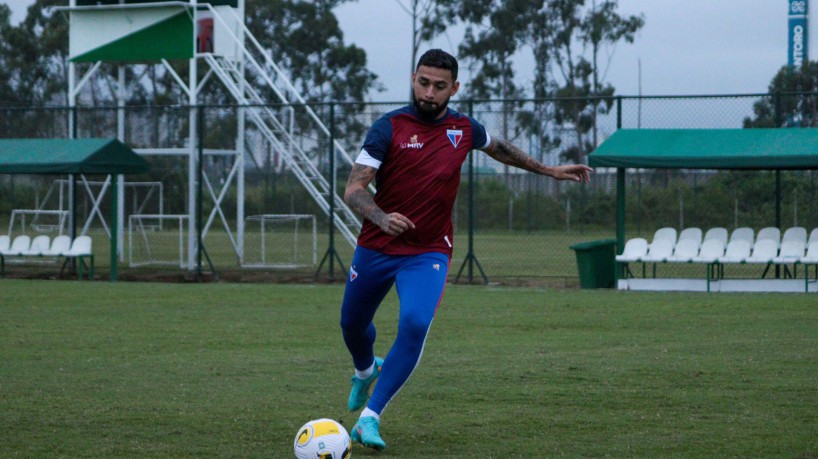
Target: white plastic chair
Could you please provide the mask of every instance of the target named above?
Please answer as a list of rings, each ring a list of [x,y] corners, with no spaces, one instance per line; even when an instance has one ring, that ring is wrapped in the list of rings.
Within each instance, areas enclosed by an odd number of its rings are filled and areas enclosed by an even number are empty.
[[[774,263],[785,264],[799,262],[804,256],[806,245],[805,241],[801,240],[789,240],[787,241],[783,241],[778,256],[773,259]]]
[[[39,235],[34,237],[30,244],[29,248],[23,252],[23,255],[30,256],[40,256],[47,252],[50,246],[51,242],[50,236],[46,235]]]
[[[707,241],[713,239],[722,241],[722,248],[727,245],[728,239],[728,232],[726,228],[722,227],[715,227],[708,229],[704,236],[703,241]]]
[[[59,235],[54,238],[49,249],[45,255],[52,256],[61,256],[70,250],[71,244],[71,240],[70,236],[64,235]]]
[[[13,240],[8,251],[4,254],[9,255],[23,255],[27,251],[28,251],[31,245],[31,240],[30,236],[26,235],[17,235]]]
[[[75,238],[71,245],[70,249],[68,251],[65,255],[70,256],[86,256],[92,254],[92,239],[86,235],[82,235]]]
[[[83,274],[83,260],[87,258],[90,264],[89,279],[93,277],[94,271],[94,257],[92,249],[92,240],[90,236],[84,235],[75,238],[71,245],[70,249],[62,255],[69,257],[74,257],[77,259],[78,271],[78,278],[82,280]]]
[[[653,263],[653,277],[656,278],[656,263],[666,262],[670,256],[672,256],[675,244],[673,240],[668,238],[659,238],[659,239],[652,241],[648,248],[648,253],[640,260],[645,263]],[[645,277],[645,267],[643,264],[643,277]]]
[[[818,242],[818,228],[814,228],[810,233],[810,234],[807,241],[807,247],[814,242]]]
[[[814,265],[816,273],[816,280],[818,280],[818,238],[814,239],[808,244],[805,256],[801,258],[800,262],[804,265],[805,273],[805,291],[808,291],[809,275],[809,266]]]
[[[648,248],[648,243],[646,239],[642,238],[633,238],[626,241],[622,254],[616,255],[615,260],[622,265],[622,269],[623,277],[634,277],[628,264],[631,262],[639,262],[647,254]]]
[[[773,264],[784,265],[784,278],[789,277],[793,278],[797,277],[797,265],[804,254],[807,245],[807,228],[795,226],[797,227],[791,227],[784,231],[779,248],[779,255],[773,260]],[[793,265],[791,273],[789,265]]]
[[[4,257],[8,252],[10,248],[10,237],[7,235],[0,235],[0,277],[3,277],[4,273],[5,263],[5,259]]]
[[[756,237],[756,244],[762,240],[774,240],[777,249],[780,245],[781,241],[781,233],[779,228],[775,227],[766,227],[761,229],[758,233]],[[753,249],[755,252],[755,247]]]
[[[30,236],[26,235],[17,235],[12,241],[6,250],[0,250],[0,277],[4,276],[5,266],[5,256],[19,256],[24,254],[30,247],[31,241]]]
[[[765,264],[772,263],[773,259],[778,256],[778,247],[779,243],[778,240],[771,238],[764,238],[757,240],[752,249],[752,253],[745,261],[746,263]]]
[[[813,241],[807,246],[807,250],[805,255],[800,260],[802,264],[818,264],[818,239]]]
[[[648,253],[640,260],[644,262],[662,262],[667,260],[673,253],[673,249],[675,244],[673,240],[661,238],[660,239],[652,241],[648,248]]]
[[[807,232],[806,228],[802,227],[789,227],[783,234],[781,241],[782,247],[785,242],[792,241],[802,241],[805,248],[807,241]]]
[[[718,237],[714,237],[709,239],[705,238],[704,242],[703,242],[698,255],[692,259],[693,262],[704,263],[712,263],[718,260],[719,258],[724,256],[725,252],[726,230],[725,231],[725,240],[723,241]]]
[[[671,248],[673,248],[677,241],[677,232],[675,228],[669,227],[664,227],[656,230],[652,239],[651,244],[659,240],[667,240],[671,241]]]
[[[735,229],[731,234],[728,244],[734,240],[745,240],[749,242],[751,247],[755,239],[755,233],[753,229],[749,227],[741,227]]]
[[[702,230],[697,227],[689,227],[682,230],[679,234],[677,244],[685,240],[692,240],[696,242],[699,247],[702,242]]]
[[[700,240],[693,238],[688,238],[682,239],[681,237],[676,245],[673,254],[666,260],[670,262],[691,262],[694,257],[698,256],[700,247]],[[701,232],[699,232],[699,239],[701,236]]]
[[[616,256],[615,258],[617,262],[634,262],[639,261],[647,254],[648,248],[648,243],[646,239],[642,238],[633,238],[626,241],[622,254]]]
[[[739,238],[741,239],[732,240],[727,244],[724,255],[718,258],[718,262],[723,264],[726,263],[743,263],[751,254],[751,244],[745,239]]]

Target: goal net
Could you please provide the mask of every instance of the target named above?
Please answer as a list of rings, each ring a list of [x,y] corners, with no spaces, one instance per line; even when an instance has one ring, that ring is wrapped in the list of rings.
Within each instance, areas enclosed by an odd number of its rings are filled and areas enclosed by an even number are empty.
[[[245,217],[244,253],[242,266],[246,268],[291,268],[311,266],[315,265],[317,261],[317,238],[316,219],[315,215],[302,214],[266,214],[249,216]]]
[[[186,267],[187,253],[187,238],[186,234],[188,215],[152,214],[131,214],[128,220],[128,238],[129,266],[134,267],[153,265],[168,265],[182,268]]]
[[[8,234],[10,235],[16,232],[23,234],[34,232],[64,234],[66,230],[66,226],[68,219],[68,211],[61,210],[21,209],[13,209],[10,217]]]

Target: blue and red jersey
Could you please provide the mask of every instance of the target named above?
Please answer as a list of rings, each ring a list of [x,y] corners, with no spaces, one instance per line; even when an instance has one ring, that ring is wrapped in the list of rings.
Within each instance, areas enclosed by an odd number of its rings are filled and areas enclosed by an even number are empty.
[[[409,105],[384,115],[373,124],[367,135],[357,163],[377,168],[375,203],[386,213],[398,212],[411,220],[417,227],[397,236],[390,236],[366,218],[358,239],[358,246],[392,255],[409,255],[430,252],[441,252],[451,257],[453,242],[452,212],[460,181],[461,167],[471,150],[487,147],[490,139],[484,127],[472,118],[448,108],[444,117],[434,121],[429,121],[419,118],[413,105]]]

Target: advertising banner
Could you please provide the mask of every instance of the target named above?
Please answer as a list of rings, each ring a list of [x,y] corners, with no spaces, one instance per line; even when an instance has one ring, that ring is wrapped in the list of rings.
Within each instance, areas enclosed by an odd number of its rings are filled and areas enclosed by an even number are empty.
[[[808,0],[789,0],[788,27],[788,65],[791,67],[798,67],[802,66],[804,61],[808,59],[808,29],[807,25],[808,11]]]

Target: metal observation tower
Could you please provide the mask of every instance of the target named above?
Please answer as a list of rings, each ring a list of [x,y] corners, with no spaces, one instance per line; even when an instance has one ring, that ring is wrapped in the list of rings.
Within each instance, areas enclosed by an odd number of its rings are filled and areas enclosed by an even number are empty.
[[[353,247],[361,222],[317,168],[314,152],[318,146],[333,141],[332,150],[339,161],[351,164],[352,160],[289,80],[287,76],[245,26],[245,0],[214,0],[204,3],[200,2],[133,0],[70,0],[70,6],[61,8],[69,17],[69,107],[76,107],[79,92],[94,76],[104,61],[118,65],[116,91],[118,104],[117,137],[125,141],[125,102],[129,84],[126,80],[125,66],[149,62],[161,63],[187,96],[190,107],[198,106],[201,87],[209,80],[218,80],[239,104],[234,150],[203,150],[203,155],[221,155],[229,159],[230,171],[224,184],[211,184],[206,175],[201,179],[214,204],[208,216],[202,215],[205,234],[215,221],[221,220],[241,264],[244,259],[244,205],[245,129],[251,124],[282,158],[285,166],[293,173],[326,215],[333,214],[335,227]],[[141,155],[176,155],[187,159],[188,181],[187,224],[187,268],[193,270],[197,251],[197,188],[199,184],[199,153],[196,110],[190,110],[188,143],[182,148],[149,148],[135,149]],[[220,208],[231,187],[235,187],[237,217],[233,228]],[[293,105],[306,112],[302,115],[310,124],[311,139],[295,135]],[[175,60],[189,60],[188,75],[180,75],[169,63]],[[123,258],[123,214],[118,219],[119,244],[118,253]],[[117,185],[119,201],[124,199],[123,179],[113,180],[109,175],[108,180]],[[71,109],[68,132],[75,133],[76,111]],[[261,99],[261,89],[276,96],[274,100]],[[271,108],[270,104],[284,104],[285,109]],[[78,74],[78,64],[82,64],[84,74]],[[125,208],[120,201],[119,213]]]

